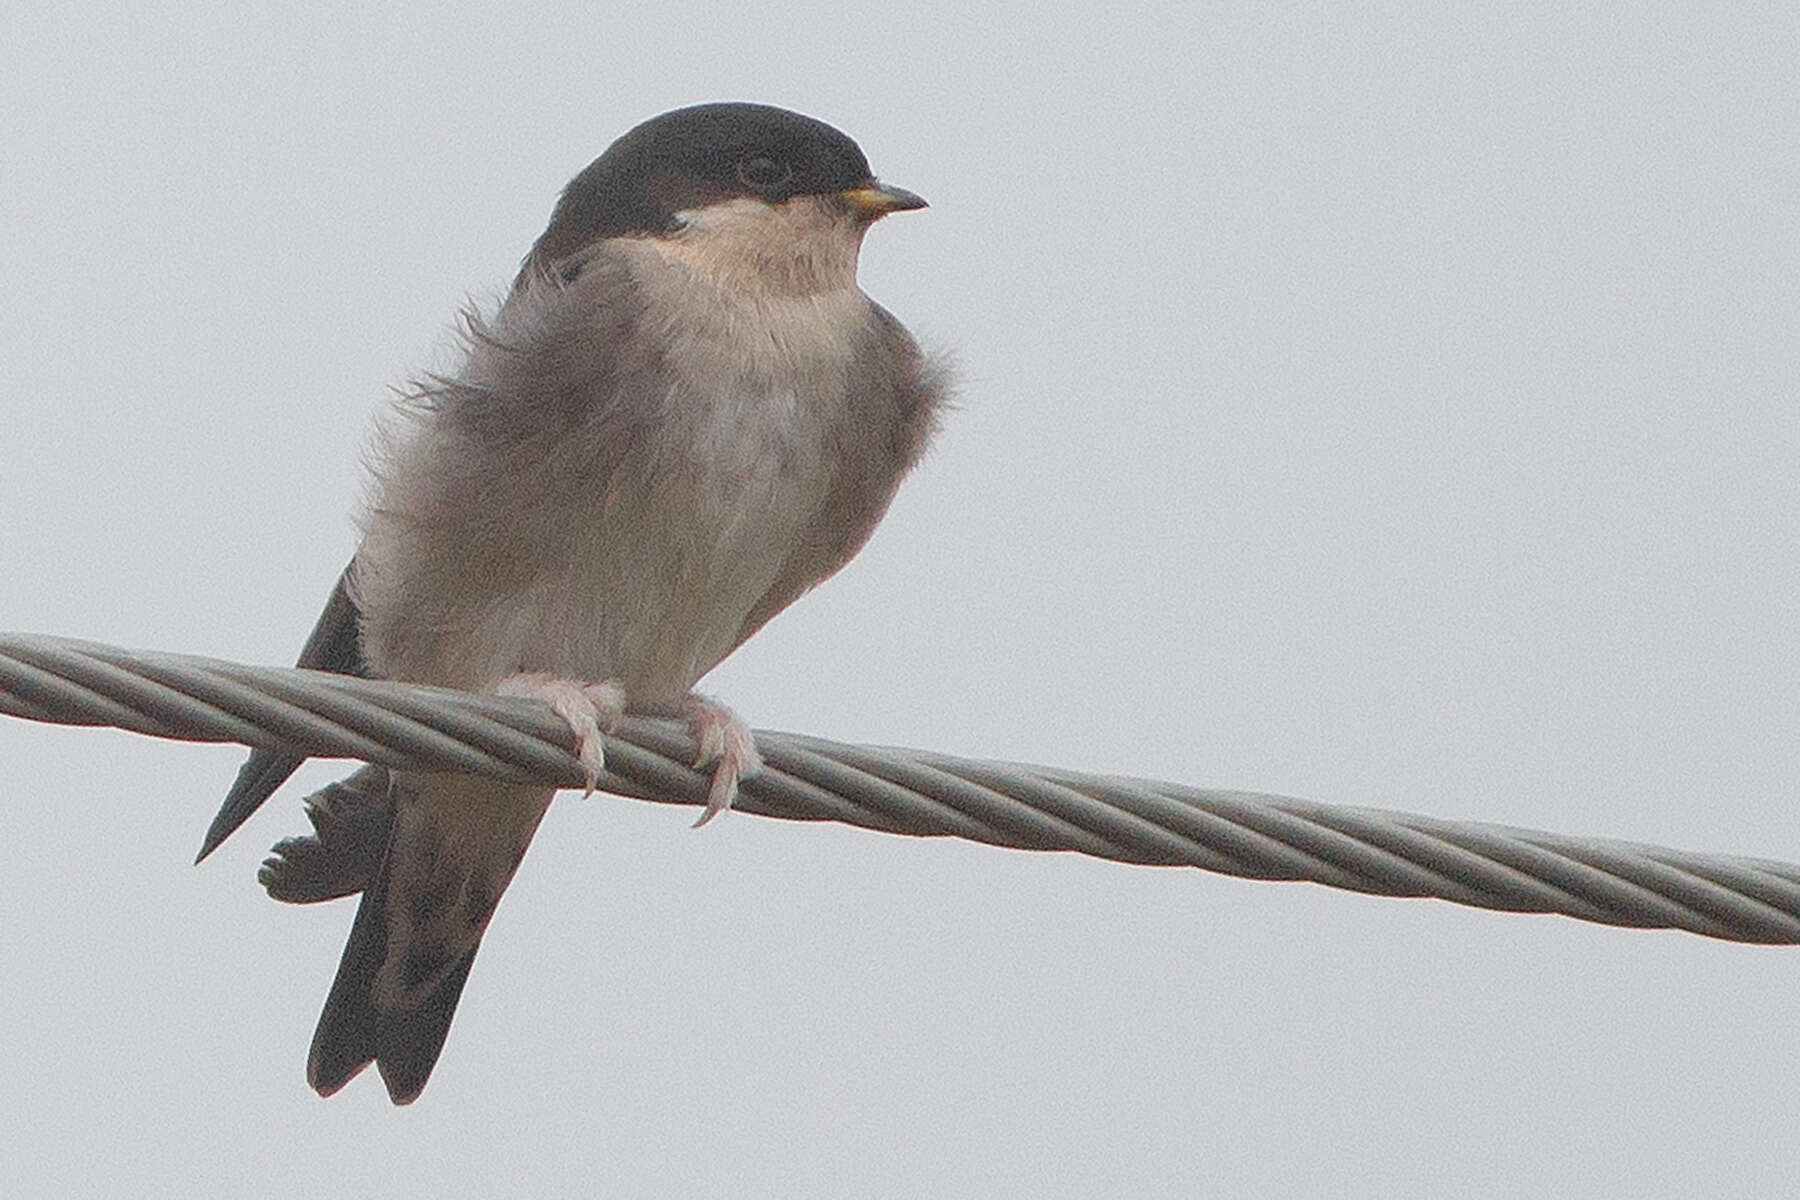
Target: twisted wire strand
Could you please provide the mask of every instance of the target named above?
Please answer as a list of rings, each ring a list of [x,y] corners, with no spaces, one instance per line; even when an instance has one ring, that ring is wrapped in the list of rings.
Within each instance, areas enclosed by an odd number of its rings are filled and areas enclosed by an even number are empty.
[[[1308,881],[1377,895],[1436,898],[1494,910],[1555,913],[1613,925],[1678,929],[1731,941],[1800,944],[1800,865],[1692,852],[1249,793],[961,758],[913,750],[850,745],[761,729],[755,735],[768,769],[742,785],[738,810],[791,820],[831,820],[892,833],[960,838],[1015,848],[1072,851],[1128,863],[1190,866],[1255,880]],[[247,745],[378,763],[395,769],[466,772],[575,788],[585,782],[568,727],[542,703],[292,669],[255,667],[192,656],[150,653],[43,635],[0,634],[0,713],[51,723],[112,726],[160,737]],[[629,716],[607,741],[603,790],[666,803],[704,804],[708,780],[690,767],[696,747],[680,722]]]

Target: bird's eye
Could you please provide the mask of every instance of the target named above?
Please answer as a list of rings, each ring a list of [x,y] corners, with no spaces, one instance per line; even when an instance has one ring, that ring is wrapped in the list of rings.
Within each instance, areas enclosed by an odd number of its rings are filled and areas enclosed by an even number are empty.
[[[788,164],[765,155],[755,155],[740,162],[736,171],[740,181],[750,188],[764,190],[775,187],[787,181],[792,176],[792,169]]]

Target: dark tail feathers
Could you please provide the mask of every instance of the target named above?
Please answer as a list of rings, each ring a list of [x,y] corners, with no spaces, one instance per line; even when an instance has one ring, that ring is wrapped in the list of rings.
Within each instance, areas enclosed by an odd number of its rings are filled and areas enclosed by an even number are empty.
[[[409,1104],[421,1093],[440,1054],[479,944],[478,939],[429,992],[404,1010],[384,1011],[375,1004],[376,978],[387,956],[387,871],[383,870],[363,895],[345,950],[313,1039],[307,1065],[307,1081],[322,1097],[332,1095],[374,1061],[395,1105]]]

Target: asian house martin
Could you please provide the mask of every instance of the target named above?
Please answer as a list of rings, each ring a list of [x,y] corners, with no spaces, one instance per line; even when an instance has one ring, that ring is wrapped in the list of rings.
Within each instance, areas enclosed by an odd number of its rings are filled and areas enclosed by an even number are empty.
[[[627,710],[685,718],[712,778],[702,823],[731,805],[738,783],[761,767],[752,734],[733,712],[692,690],[699,679],[771,618],[858,553],[927,444],[945,397],[944,371],[857,283],[858,252],[869,227],[885,214],[924,207],[920,196],[877,181],[857,144],[834,127],[762,104],[715,103],[668,112],[631,129],[569,183],[496,313],[465,312],[460,368],[416,383],[382,429],[358,548],[298,661],[301,667],[546,700],[570,725],[591,783],[603,768],[603,732]],[[271,894],[298,901],[362,891],[359,909],[310,1049],[308,1083],[329,1096],[374,1061],[395,1104],[416,1099],[437,1060],[483,933],[553,795],[553,788],[452,774],[408,775],[370,766],[308,801],[318,837],[284,841],[263,869]],[[303,759],[258,749],[245,765],[205,839],[202,858],[237,828]]]

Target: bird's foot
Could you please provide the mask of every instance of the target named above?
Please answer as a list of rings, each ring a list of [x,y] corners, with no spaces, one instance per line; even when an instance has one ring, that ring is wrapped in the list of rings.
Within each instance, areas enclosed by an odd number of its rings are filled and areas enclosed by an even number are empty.
[[[691,693],[682,704],[682,711],[698,747],[698,756],[694,764],[697,769],[713,764],[713,773],[706,806],[693,828],[703,826],[720,813],[730,808],[736,796],[740,780],[752,777],[764,768],[750,728],[732,711],[716,701]]]
[[[613,732],[624,715],[626,698],[623,686],[618,680],[590,683],[562,679],[543,673],[521,673],[502,682],[495,690],[495,694],[533,699],[547,703],[569,726],[576,740],[576,754],[585,774],[587,795],[592,795],[605,763],[602,731]]]

